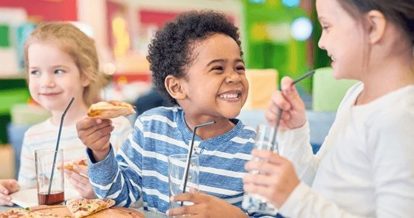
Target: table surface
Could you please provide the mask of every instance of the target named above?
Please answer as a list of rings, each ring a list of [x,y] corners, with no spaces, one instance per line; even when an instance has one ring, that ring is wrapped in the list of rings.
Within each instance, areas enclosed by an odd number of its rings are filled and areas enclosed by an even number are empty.
[[[140,210],[139,211],[143,212],[145,217],[148,218],[163,218],[168,217],[164,214],[153,212],[146,211]],[[1,206],[0,204],[0,212],[3,211],[14,208],[21,208],[17,206],[11,206],[13,207],[7,206]]]

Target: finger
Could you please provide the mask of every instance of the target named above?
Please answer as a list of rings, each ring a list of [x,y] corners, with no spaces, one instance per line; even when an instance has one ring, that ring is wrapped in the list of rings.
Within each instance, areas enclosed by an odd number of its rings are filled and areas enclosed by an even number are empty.
[[[191,216],[195,216],[199,210],[197,205],[187,205],[189,206],[185,206],[174,208],[170,208],[172,209],[167,210],[166,214],[170,217],[177,216],[186,216],[184,217]]]
[[[243,183],[251,183],[255,185],[262,186],[270,187],[279,182],[280,178],[280,175],[278,174],[246,174],[243,178]]]
[[[8,195],[9,193],[8,189],[2,185],[0,185],[0,194]]]
[[[252,156],[259,159],[268,161],[268,162],[276,164],[280,164],[285,159],[281,157],[281,156],[276,153],[272,151],[261,150],[257,149],[253,149],[252,152]]]
[[[110,134],[112,131],[114,127],[112,126],[108,126],[101,129],[99,129],[87,136],[87,137],[85,140],[85,144],[88,145],[102,145],[102,147],[107,144],[106,142],[110,140],[103,141],[105,140],[102,139],[108,139],[110,138]]]
[[[254,183],[245,183],[243,186],[244,191],[248,193],[257,194],[261,196],[267,197],[268,196],[269,188],[268,186],[258,185]]]
[[[87,166],[83,166],[75,165],[74,168],[78,173],[80,176],[88,178],[88,168]]]
[[[0,193],[0,205],[5,205],[12,206],[13,204],[11,201],[11,197],[8,195],[7,195]]]
[[[255,172],[255,174],[279,174],[280,170],[280,165],[270,163],[266,161],[258,160],[251,160],[253,161],[248,161],[245,165],[245,167],[246,171],[250,172],[251,171]]]
[[[297,104],[299,107],[302,102],[301,98],[296,88],[293,84],[293,80],[292,79],[288,77],[283,77],[281,83],[282,87],[282,91],[283,95],[288,102],[293,106],[296,106]]]
[[[171,201],[187,201],[195,203],[195,204],[203,202],[203,194],[199,192],[187,192],[185,193],[176,195],[171,197]]]
[[[98,120],[87,117],[86,117],[82,119],[76,123],[76,129],[79,131],[86,130],[97,124],[99,124],[97,123],[101,121],[98,121]]]
[[[295,86],[293,84],[293,79],[287,76],[286,76],[281,79],[281,89],[284,94],[295,94],[295,93],[297,94]]]

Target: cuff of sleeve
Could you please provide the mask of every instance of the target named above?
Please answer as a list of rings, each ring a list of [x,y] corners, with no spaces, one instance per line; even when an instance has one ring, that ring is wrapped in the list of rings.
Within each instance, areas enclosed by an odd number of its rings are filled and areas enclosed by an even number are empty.
[[[279,213],[286,217],[297,217],[301,202],[306,194],[306,193],[310,191],[310,187],[305,184],[306,183],[300,182],[299,184],[293,191],[285,202],[279,209]]]
[[[283,131],[279,134],[277,140],[278,138],[279,148],[282,149],[279,153],[283,153],[283,150],[289,150],[296,149],[294,145],[303,146],[303,142],[305,144],[309,142],[309,137],[310,131],[309,126],[309,122],[307,121],[303,126],[295,129],[291,129],[289,130]]]
[[[100,184],[108,184],[114,181],[114,177],[116,176],[118,167],[117,162],[114,156],[114,152],[112,147],[111,147],[109,152],[105,159],[102,160],[98,162],[95,161],[93,157],[92,151],[88,147],[87,152],[87,154],[89,158],[89,176],[93,182]]]

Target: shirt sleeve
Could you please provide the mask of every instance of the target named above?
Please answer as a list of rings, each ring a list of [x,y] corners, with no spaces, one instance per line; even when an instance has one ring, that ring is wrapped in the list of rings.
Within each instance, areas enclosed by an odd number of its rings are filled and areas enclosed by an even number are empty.
[[[123,145],[115,157],[114,150],[111,146],[110,152],[104,160],[94,163],[93,155],[91,150],[87,149],[88,156],[90,164],[89,167],[89,174],[90,180],[98,197],[103,198],[110,198],[115,200],[117,205],[126,207],[135,202],[140,198],[142,189],[142,177],[141,170],[142,150],[141,145],[143,138],[141,130],[142,124],[137,119],[136,129],[135,127],[133,133],[129,136],[127,141]]]
[[[286,217],[295,218],[305,217],[324,218],[364,218],[361,216],[357,216],[347,212],[341,209],[333,203],[328,201],[321,196],[304,183],[300,183],[291,194],[284,204],[279,208],[279,213]]]
[[[309,123],[306,121],[305,125],[299,128],[285,131],[278,136],[279,150],[279,154],[287,158],[292,162],[299,177],[303,181],[307,184],[311,185],[319,165],[319,156],[314,155],[310,144]],[[323,145],[318,153],[323,153]]]

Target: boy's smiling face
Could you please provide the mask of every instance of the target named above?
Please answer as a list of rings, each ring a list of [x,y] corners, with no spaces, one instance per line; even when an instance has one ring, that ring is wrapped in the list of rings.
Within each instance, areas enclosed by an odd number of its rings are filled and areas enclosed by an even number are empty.
[[[194,42],[189,46],[191,59],[190,63],[185,70],[186,77],[178,79],[182,90],[182,97],[176,98],[178,103],[184,110],[187,116],[190,116],[195,121],[204,121],[233,118],[237,116],[245,102],[248,94],[248,84],[245,73],[245,67],[238,44],[229,36],[222,34],[213,34],[205,39]]]

